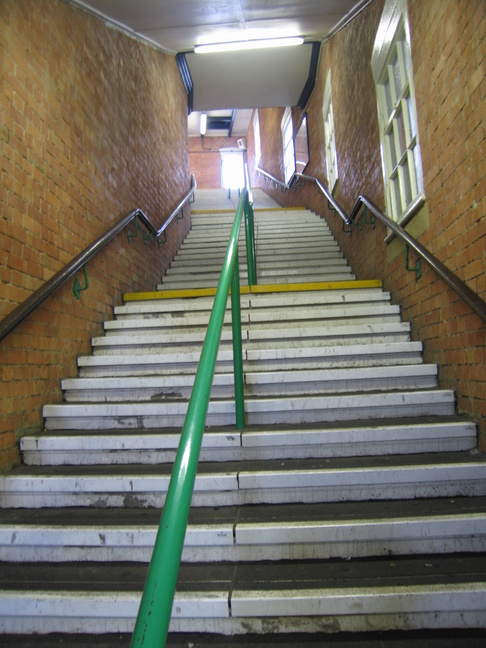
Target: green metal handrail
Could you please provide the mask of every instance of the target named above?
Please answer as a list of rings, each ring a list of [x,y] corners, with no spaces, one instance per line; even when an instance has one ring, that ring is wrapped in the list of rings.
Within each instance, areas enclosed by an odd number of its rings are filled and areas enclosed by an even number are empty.
[[[238,241],[243,212],[247,217],[252,210],[246,187],[241,193],[204,343],[168,489],[131,643],[131,648],[163,648],[167,637],[191,502],[212,384],[228,295],[231,286],[235,379],[236,423],[239,429],[244,427],[243,378],[239,284]]]

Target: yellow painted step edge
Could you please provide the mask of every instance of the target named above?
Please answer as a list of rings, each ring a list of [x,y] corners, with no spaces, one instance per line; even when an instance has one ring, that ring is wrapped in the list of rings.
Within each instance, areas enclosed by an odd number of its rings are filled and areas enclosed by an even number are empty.
[[[382,280],[348,280],[346,281],[296,283],[280,284],[266,284],[251,286],[250,292],[255,294],[279,292],[317,291],[372,288],[382,288]]]
[[[241,294],[260,294],[280,292],[288,292],[353,289],[374,288],[382,288],[382,280],[350,280],[346,281],[305,283],[275,284],[270,284],[250,286],[241,286],[240,289]],[[124,302],[167,299],[199,297],[208,296],[215,296],[217,288],[207,288],[153,291],[149,292],[129,293],[124,294]]]

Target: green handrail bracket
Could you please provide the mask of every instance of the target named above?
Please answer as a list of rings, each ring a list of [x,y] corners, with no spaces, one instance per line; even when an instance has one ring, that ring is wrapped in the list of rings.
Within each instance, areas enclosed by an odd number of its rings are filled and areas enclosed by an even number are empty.
[[[153,234],[151,233],[146,233],[144,229],[143,232],[143,237],[144,245],[145,245],[153,240]]]
[[[138,224],[138,219],[136,216],[134,220],[135,226],[135,233],[132,233],[130,229],[128,227],[127,230],[127,237],[129,242],[131,242],[132,238],[136,238],[137,237],[139,233]]]
[[[418,258],[414,267],[413,268],[409,266],[409,246],[405,244],[405,267],[407,271],[416,273],[416,279],[417,281],[421,278],[422,274],[421,264],[421,260],[422,259]]]
[[[83,266],[85,282],[85,286],[83,288],[81,285],[77,277],[75,277],[73,289],[73,292],[75,296],[78,301],[81,297],[81,292],[88,289],[89,285],[87,272],[87,268],[86,264]]]
[[[350,237],[352,233],[352,228],[350,224],[349,228],[346,228],[346,224],[343,220],[342,222],[342,231],[345,233],[349,234]]]
[[[182,207],[180,211],[179,211],[177,216],[176,217],[176,221],[179,221],[183,219],[184,217],[184,208]],[[178,215],[181,214],[181,216]]]
[[[167,233],[165,229],[162,233],[163,235],[163,239],[161,234],[161,236],[157,238],[157,241],[159,248],[165,243],[167,242]]]
[[[366,224],[370,224],[372,227],[372,229],[375,229],[375,217],[374,213],[371,212],[371,220],[368,221],[367,218],[368,210],[367,205],[364,205],[363,214],[364,223]]]
[[[131,648],[162,648],[165,644],[168,632],[179,569],[207,413],[228,296],[231,287],[236,409],[236,425],[240,428],[244,426],[243,378],[240,306],[239,301],[238,240],[245,204],[248,200],[248,191],[245,187],[241,194],[226,254],[192,391],[168,489],[161,519],[131,642]]]

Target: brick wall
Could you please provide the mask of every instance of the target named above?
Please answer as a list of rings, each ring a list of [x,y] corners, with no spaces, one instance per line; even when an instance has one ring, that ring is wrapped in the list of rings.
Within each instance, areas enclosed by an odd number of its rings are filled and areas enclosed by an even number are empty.
[[[409,0],[411,41],[426,204],[406,228],[485,300],[486,296],[485,262],[486,254],[486,146],[485,137],[486,61],[486,4],[480,0]],[[418,281],[404,269],[404,246],[398,241],[385,242],[386,230],[381,224],[348,234],[343,233],[339,218],[328,211],[325,201],[311,185],[283,194],[261,178],[253,176],[253,186],[263,186],[281,205],[305,204],[326,218],[358,278],[382,278],[394,301],[401,304],[404,319],[412,322],[413,337],[424,341],[424,361],[438,363],[441,386],[456,390],[458,411],[473,417],[479,424],[480,448],[486,451],[485,324],[423,263],[423,277]],[[306,171],[326,183],[322,104],[327,72],[331,69],[332,91],[339,176],[335,196],[348,213],[360,192],[368,196],[381,208],[385,207],[375,91],[370,64],[373,44],[385,0],[376,0],[322,48],[316,88],[307,109],[310,139],[311,161]],[[279,177],[284,177],[279,167],[280,121],[277,114],[259,110],[263,152],[276,151],[273,160],[262,160],[262,167]],[[248,148],[253,151],[253,132],[250,124]]]
[[[159,226],[190,185],[187,154],[187,100],[174,57],[138,42],[58,0],[3,0],[0,4],[0,60],[2,87],[0,106],[1,180],[0,185],[1,215],[0,318],[5,316],[130,209],[140,207],[155,224]],[[0,378],[2,383],[0,429],[0,467],[7,467],[19,460],[16,440],[24,433],[42,428],[42,404],[61,400],[60,379],[76,374],[76,354],[90,352],[90,336],[102,333],[102,320],[112,317],[112,306],[121,302],[122,292],[155,287],[191,223],[189,216],[168,226],[168,243],[160,248],[154,242],[145,245],[141,234],[129,244],[125,233],[119,234],[88,266],[89,289],[76,301],[70,280],[0,343]],[[77,274],[84,285],[83,273]]]
[[[222,187],[221,170],[221,160],[220,147],[232,147],[237,148],[237,137],[228,138],[230,137],[206,136],[203,138],[198,136],[189,138],[189,166],[191,173],[195,175],[198,187],[204,189],[218,189]]]

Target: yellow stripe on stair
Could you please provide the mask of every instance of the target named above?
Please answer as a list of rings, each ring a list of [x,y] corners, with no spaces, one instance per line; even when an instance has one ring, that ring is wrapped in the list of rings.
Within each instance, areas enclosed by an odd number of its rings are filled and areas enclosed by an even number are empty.
[[[382,280],[349,280],[347,281],[295,283],[283,284],[266,284],[251,286],[241,286],[240,289],[241,294],[261,294],[279,292],[290,292],[359,289],[382,288]],[[168,299],[215,296],[217,288],[212,288],[180,289],[152,291],[148,292],[128,293],[124,294],[124,302]]]

